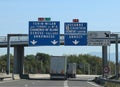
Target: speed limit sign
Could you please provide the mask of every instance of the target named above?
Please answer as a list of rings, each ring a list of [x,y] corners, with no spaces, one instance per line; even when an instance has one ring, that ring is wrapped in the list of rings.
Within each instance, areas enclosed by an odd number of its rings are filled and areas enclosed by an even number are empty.
[[[104,69],[104,73],[109,73],[110,72],[110,68],[107,66],[105,66]]]

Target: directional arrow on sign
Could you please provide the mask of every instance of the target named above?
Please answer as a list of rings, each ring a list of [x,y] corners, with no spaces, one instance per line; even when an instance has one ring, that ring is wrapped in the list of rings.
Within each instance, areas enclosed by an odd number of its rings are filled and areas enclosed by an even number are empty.
[[[71,41],[76,45],[80,42],[76,40],[75,41]]]
[[[104,33],[106,37],[109,37],[109,34],[105,32],[106,33]]]
[[[50,42],[55,45],[59,42],[58,41],[54,40]]]
[[[38,42],[34,40],[33,41],[29,41],[34,45]]]

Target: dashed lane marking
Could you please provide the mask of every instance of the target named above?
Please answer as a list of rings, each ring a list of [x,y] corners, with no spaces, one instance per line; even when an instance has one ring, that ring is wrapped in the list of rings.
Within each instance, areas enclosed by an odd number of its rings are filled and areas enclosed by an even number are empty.
[[[6,83],[11,82],[20,81],[18,80],[10,80],[8,81],[4,81],[0,82],[1,83]]]
[[[70,87],[68,85],[68,81],[66,81],[68,80],[64,81],[64,87]]]
[[[91,82],[86,82],[93,86],[98,87],[103,87],[101,86],[100,86]]]

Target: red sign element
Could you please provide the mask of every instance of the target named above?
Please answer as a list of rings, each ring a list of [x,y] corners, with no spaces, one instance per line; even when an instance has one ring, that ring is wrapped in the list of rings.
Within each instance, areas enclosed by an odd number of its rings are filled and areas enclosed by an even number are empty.
[[[79,19],[73,19],[73,22],[79,22]]]
[[[109,73],[110,72],[110,68],[107,66],[105,66],[104,69],[104,73]]]
[[[44,18],[38,18],[38,21],[44,21]]]

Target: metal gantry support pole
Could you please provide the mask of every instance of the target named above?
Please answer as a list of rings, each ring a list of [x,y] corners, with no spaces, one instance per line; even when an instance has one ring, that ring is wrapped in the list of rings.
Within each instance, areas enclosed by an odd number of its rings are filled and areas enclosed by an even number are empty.
[[[27,36],[27,34],[8,34],[7,37],[7,66],[6,73],[9,74],[10,72],[10,37],[13,36]]]
[[[111,36],[115,38],[115,51],[116,55],[115,53],[116,60],[116,64],[115,71],[116,78],[119,78],[119,70],[118,57],[118,34],[111,34]]]
[[[10,72],[10,35],[8,33],[7,38],[7,66],[6,73],[9,74]]]
[[[106,77],[106,75],[104,69],[107,65],[108,67],[107,56],[107,46],[102,46],[102,55],[103,67],[103,75],[101,76]]]
[[[119,78],[119,70],[118,57],[118,34],[115,34],[115,43],[116,55],[116,78]]]

